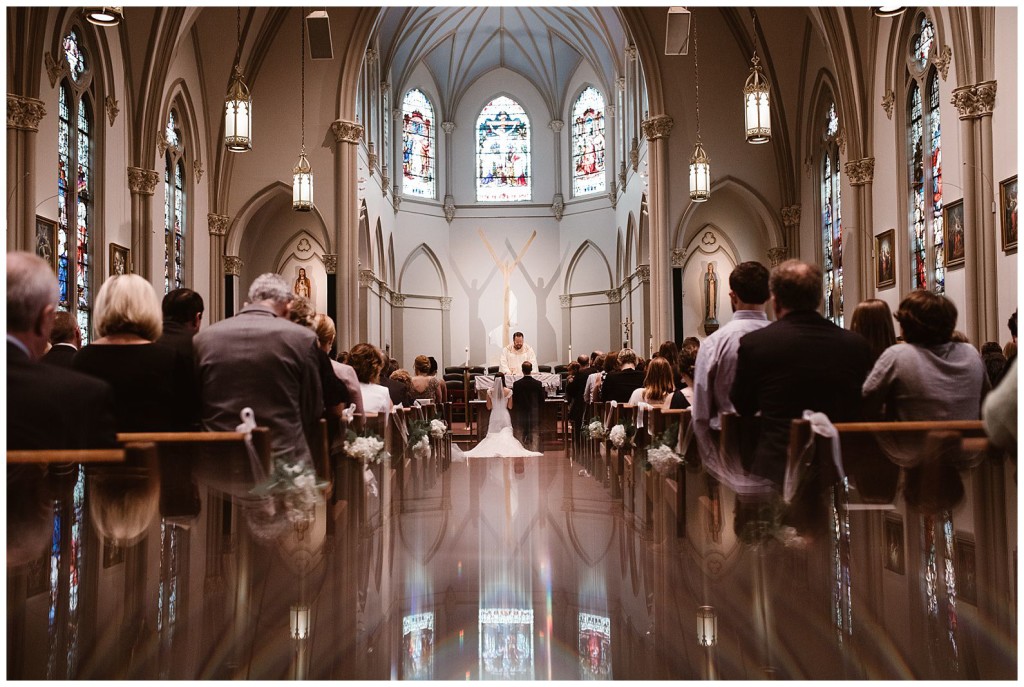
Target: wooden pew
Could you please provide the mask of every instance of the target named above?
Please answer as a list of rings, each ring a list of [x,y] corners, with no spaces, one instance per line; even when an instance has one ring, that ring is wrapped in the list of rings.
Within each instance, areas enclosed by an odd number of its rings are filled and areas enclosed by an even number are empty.
[[[46,449],[24,450],[7,450],[7,464],[58,463],[116,463],[124,462],[126,457],[126,449],[121,447],[116,449]]]
[[[681,450],[686,464],[680,464],[675,473],[657,479],[655,491],[656,504],[666,516],[666,535],[671,532],[677,537],[685,536],[686,513],[685,506],[686,472],[699,463],[696,459],[696,443],[692,438],[690,409],[658,409],[653,410],[651,425],[657,437],[665,432],[673,423],[677,423],[676,441]]]

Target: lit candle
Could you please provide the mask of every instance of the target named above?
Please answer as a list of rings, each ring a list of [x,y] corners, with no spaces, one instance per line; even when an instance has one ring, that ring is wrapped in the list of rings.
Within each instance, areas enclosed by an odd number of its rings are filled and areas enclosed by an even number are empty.
[[[572,362],[573,360],[572,353],[572,349],[571,342],[568,346],[568,362]]]
[[[466,367],[470,366],[469,365],[469,346],[465,347],[465,356],[466,354],[465,363]]]

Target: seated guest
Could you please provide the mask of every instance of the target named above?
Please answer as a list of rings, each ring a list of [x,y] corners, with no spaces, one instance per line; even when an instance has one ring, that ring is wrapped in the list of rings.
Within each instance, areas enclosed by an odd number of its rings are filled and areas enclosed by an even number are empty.
[[[388,388],[391,399],[394,406],[402,405],[403,407],[407,407],[411,405],[411,386],[399,378],[394,378],[393,375],[399,368],[396,360],[392,358],[387,358],[381,373],[381,384]],[[404,371],[406,377],[409,377],[408,372]]]
[[[576,361],[569,366],[570,373],[566,381],[565,390],[565,395],[569,405],[569,416],[577,435],[582,428],[586,410],[586,403],[584,399],[584,393],[588,377],[594,370],[590,365],[591,358],[585,354],[581,354]]]
[[[984,398],[982,418],[987,436],[993,445],[1009,453],[1016,461],[1017,446],[1017,365],[1016,360],[1010,362],[1000,384]]]
[[[589,403],[595,403],[607,400],[603,395],[603,385],[609,374],[619,369],[619,365],[618,358],[620,351],[610,351],[604,357],[604,361],[599,372],[591,376],[585,390],[585,400]]]
[[[1001,379],[1005,369],[1007,361],[1005,356],[999,343],[990,341],[982,345],[981,355],[991,387],[995,387]]]
[[[595,402],[600,399],[594,399],[594,389],[598,382],[603,376],[605,363],[609,354],[594,351],[598,354],[592,357],[590,367],[585,370],[581,370],[581,374],[586,374],[586,379],[584,383],[584,391],[583,393],[584,403],[588,405]]]
[[[240,412],[247,407],[253,408],[257,425],[269,427],[273,452],[292,454],[292,460],[312,461],[307,436],[313,436],[323,409],[316,340],[314,332],[287,320],[288,306],[293,297],[291,286],[280,274],[266,273],[255,278],[248,292],[248,303],[235,315],[204,328],[194,338],[196,364],[201,386],[203,428],[212,431],[233,431],[240,423]]]
[[[334,374],[343,383],[347,390],[349,398],[348,402],[356,405],[355,412],[359,415],[363,415],[363,407],[359,381],[353,368],[348,364],[334,360],[330,360]],[[328,315],[322,313],[317,315],[315,331],[320,350],[329,357],[329,353],[334,343],[336,335],[336,328],[334,322]]]
[[[876,361],[883,351],[889,347],[896,344],[896,339],[891,310],[884,300],[871,298],[859,303],[851,315],[850,330],[863,336],[869,343],[872,354],[872,362]]]
[[[71,312],[62,311],[56,313],[53,328],[49,339],[51,347],[41,358],[42,362],[62,367],[70,368],[74,356],[81,347],[81,332],[75,316]]]
[[[389,382],[388,387],[392,395],[392,401],[396,404],[401,403],[407,407],[412,405],[413,401],[411,396],[412,390],[412,377],[408,371],[402,368],[398,368],[391,373],[388,378]],[[396,385],[401,385],[402,391],[396,394]],[[396,395],[400,400],[396,402]]]
[[[978,420],[980,416],[982,397],[991,389],[984,365],[976,349],[969,344],[951,341],[957,318],[957,309],[949,299],[925,290],[915,290],[903,299],[895,316],[900,325],[906,344],[888,348],[881,355],[863,384],[863,394],[867,410],[877,415],[884,409],[884,419],[899,421],[926,420]]]
[[[175,349],[189,360],[193,360],[193,338],[200,329],[204,310],[204,302],[199,294],[189,288],[179,288],[170,291],[163,297],[161,305],[163,321],[163,331],[157,342]]]
[[[112,276],[104,282],[95,299],[93,314],[94,327],[98,337],[76,354],[73,363],[75,369],[107,381],[114,389],[116,425],[119,432],[186,431],[195,423],[198,410],[196,406],[197,397],[189,361],[170,348],[155,343],[162,333],[162,319],[160,305],[152,285],[138,274]]]
[[[673,369],[668,359],[663,357],[655,357],[648,363],[643,386],[634,390],[628,400],[630,404],[636,404],[642,402],[656,407],[669,408],[673,397],[677,393],[673,376]]]
[[[673,371],[673,378],[675,381],[676,389],[681,389],[684,385],[679,370],[679,364],[680,352],[679,347],[673,340],[667,340],[659,346],[658,352],[652,357],[661,357],[666,359],[672,367]]]
[[[393,411],[393,405],[388,388],[380,384],[380,376],[384,363],[383,355],[377,347],[368,343],[359,343],[354,346],[349,353],[349,362],[354,369],[359,380],[365,413],[389,413]]]
[[[684,342],[679,355],[679,369],[682,385],[680,388],[688,403],[692,404],[693,400],[693,391],[695,384],[694,379],[697,356],[701,345],[700,340],[696,337],[687,337]]]
[[[602,384],[601,391],[601,398],[605,401],[615,400],[619,403],[626,403],[634,390],[643,386],[644,380],[644,373],[637,369],[637,356],[633,349],[625,348],[618,352],[618,361],[619,369],[609,373]]]
[[[319,364],[319,373],[323,397],[324,417],[340,417],[341,411],[349,405],[351,398],[347,388],[335,374],[328,354],[318,344],[317,353]],[[309,329],[316,333],[316,313],[310,301],[303,297],[294,297],[288,305],[288,318],[293,322]]]
[[[113,391],[108,383],[82,373],[39,363],[47,344],[53,326],[59,293],[57,280],[49,264],[34,254],[23,252],[7,253],[6,275],[7,349],[7,448],[11,450],[106,448],[116,446]]]
[[[424,355],[419,355],[414,360],[414,374],[411,381],[411,399],[425,399],[437,403],[444,402],[446,386],[430,372],[431,366],[430,358]]]

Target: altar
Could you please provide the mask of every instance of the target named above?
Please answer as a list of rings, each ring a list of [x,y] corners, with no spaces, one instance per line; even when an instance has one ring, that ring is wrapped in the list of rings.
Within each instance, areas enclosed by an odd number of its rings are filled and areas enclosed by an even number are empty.
[[[553,396],[561,391],[562,380],[559,374],[547,372],[535,372],[530,375],[540,381],[549,397]],[[485,374],[477,374],[474,379],[474,387],[476,398],[480,400],[486,400],[487,394],[493,386],[495,375]],[[510,389],[516,380],[522,379],[523,375],[511,374],[505,374],[505,386]]]

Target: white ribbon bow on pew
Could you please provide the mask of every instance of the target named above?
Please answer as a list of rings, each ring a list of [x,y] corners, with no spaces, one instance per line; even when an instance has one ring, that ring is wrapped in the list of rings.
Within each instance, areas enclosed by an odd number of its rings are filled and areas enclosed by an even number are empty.
[[[241,424],[236,427],[235,431],[244,434],[244,441],[250,462],[250,466],[256,483],[258,484],[267,479],[267,473],[265,468],[260,460],[252,441],[252,431],[257,427],[255,419],[254,412],[251,407],[244,407],[240,413]]]
[[[805,410],[802,417],[810,423],[811,429],[811,435],[796,460],[791,460],[787,462],[783,486],[783,496],[786,503],[790,502],[796,492],[808,461],[804,458],[812,451],[816,436],[822,436],[830,439],[829,445],[832,459],[835,465],[837,473],[840,479],[845,479],[845,473],[843,468],[839,435],[836,429],[827,416],[823,413]]]
[[[341,416],[343,421],[347,424],[349,424],[353,421],[356,410],[356,405],[352,402],[349,407],[342,410]]]
[[[604,424],[606,428],[610,428],[611,420],[614,414],[614,410],[617,406],[617,401],[613,400],[609,400],[607,404],[606,413],[604,420]]]
[[[640,402],[636,404],[637,410],[637,418],[636,427],[639,429],[644,427],[644,421],[645,413],[653,408],[652,405],[644,402]],[[652,428],[648,427],[648,433],[652,434]]]

